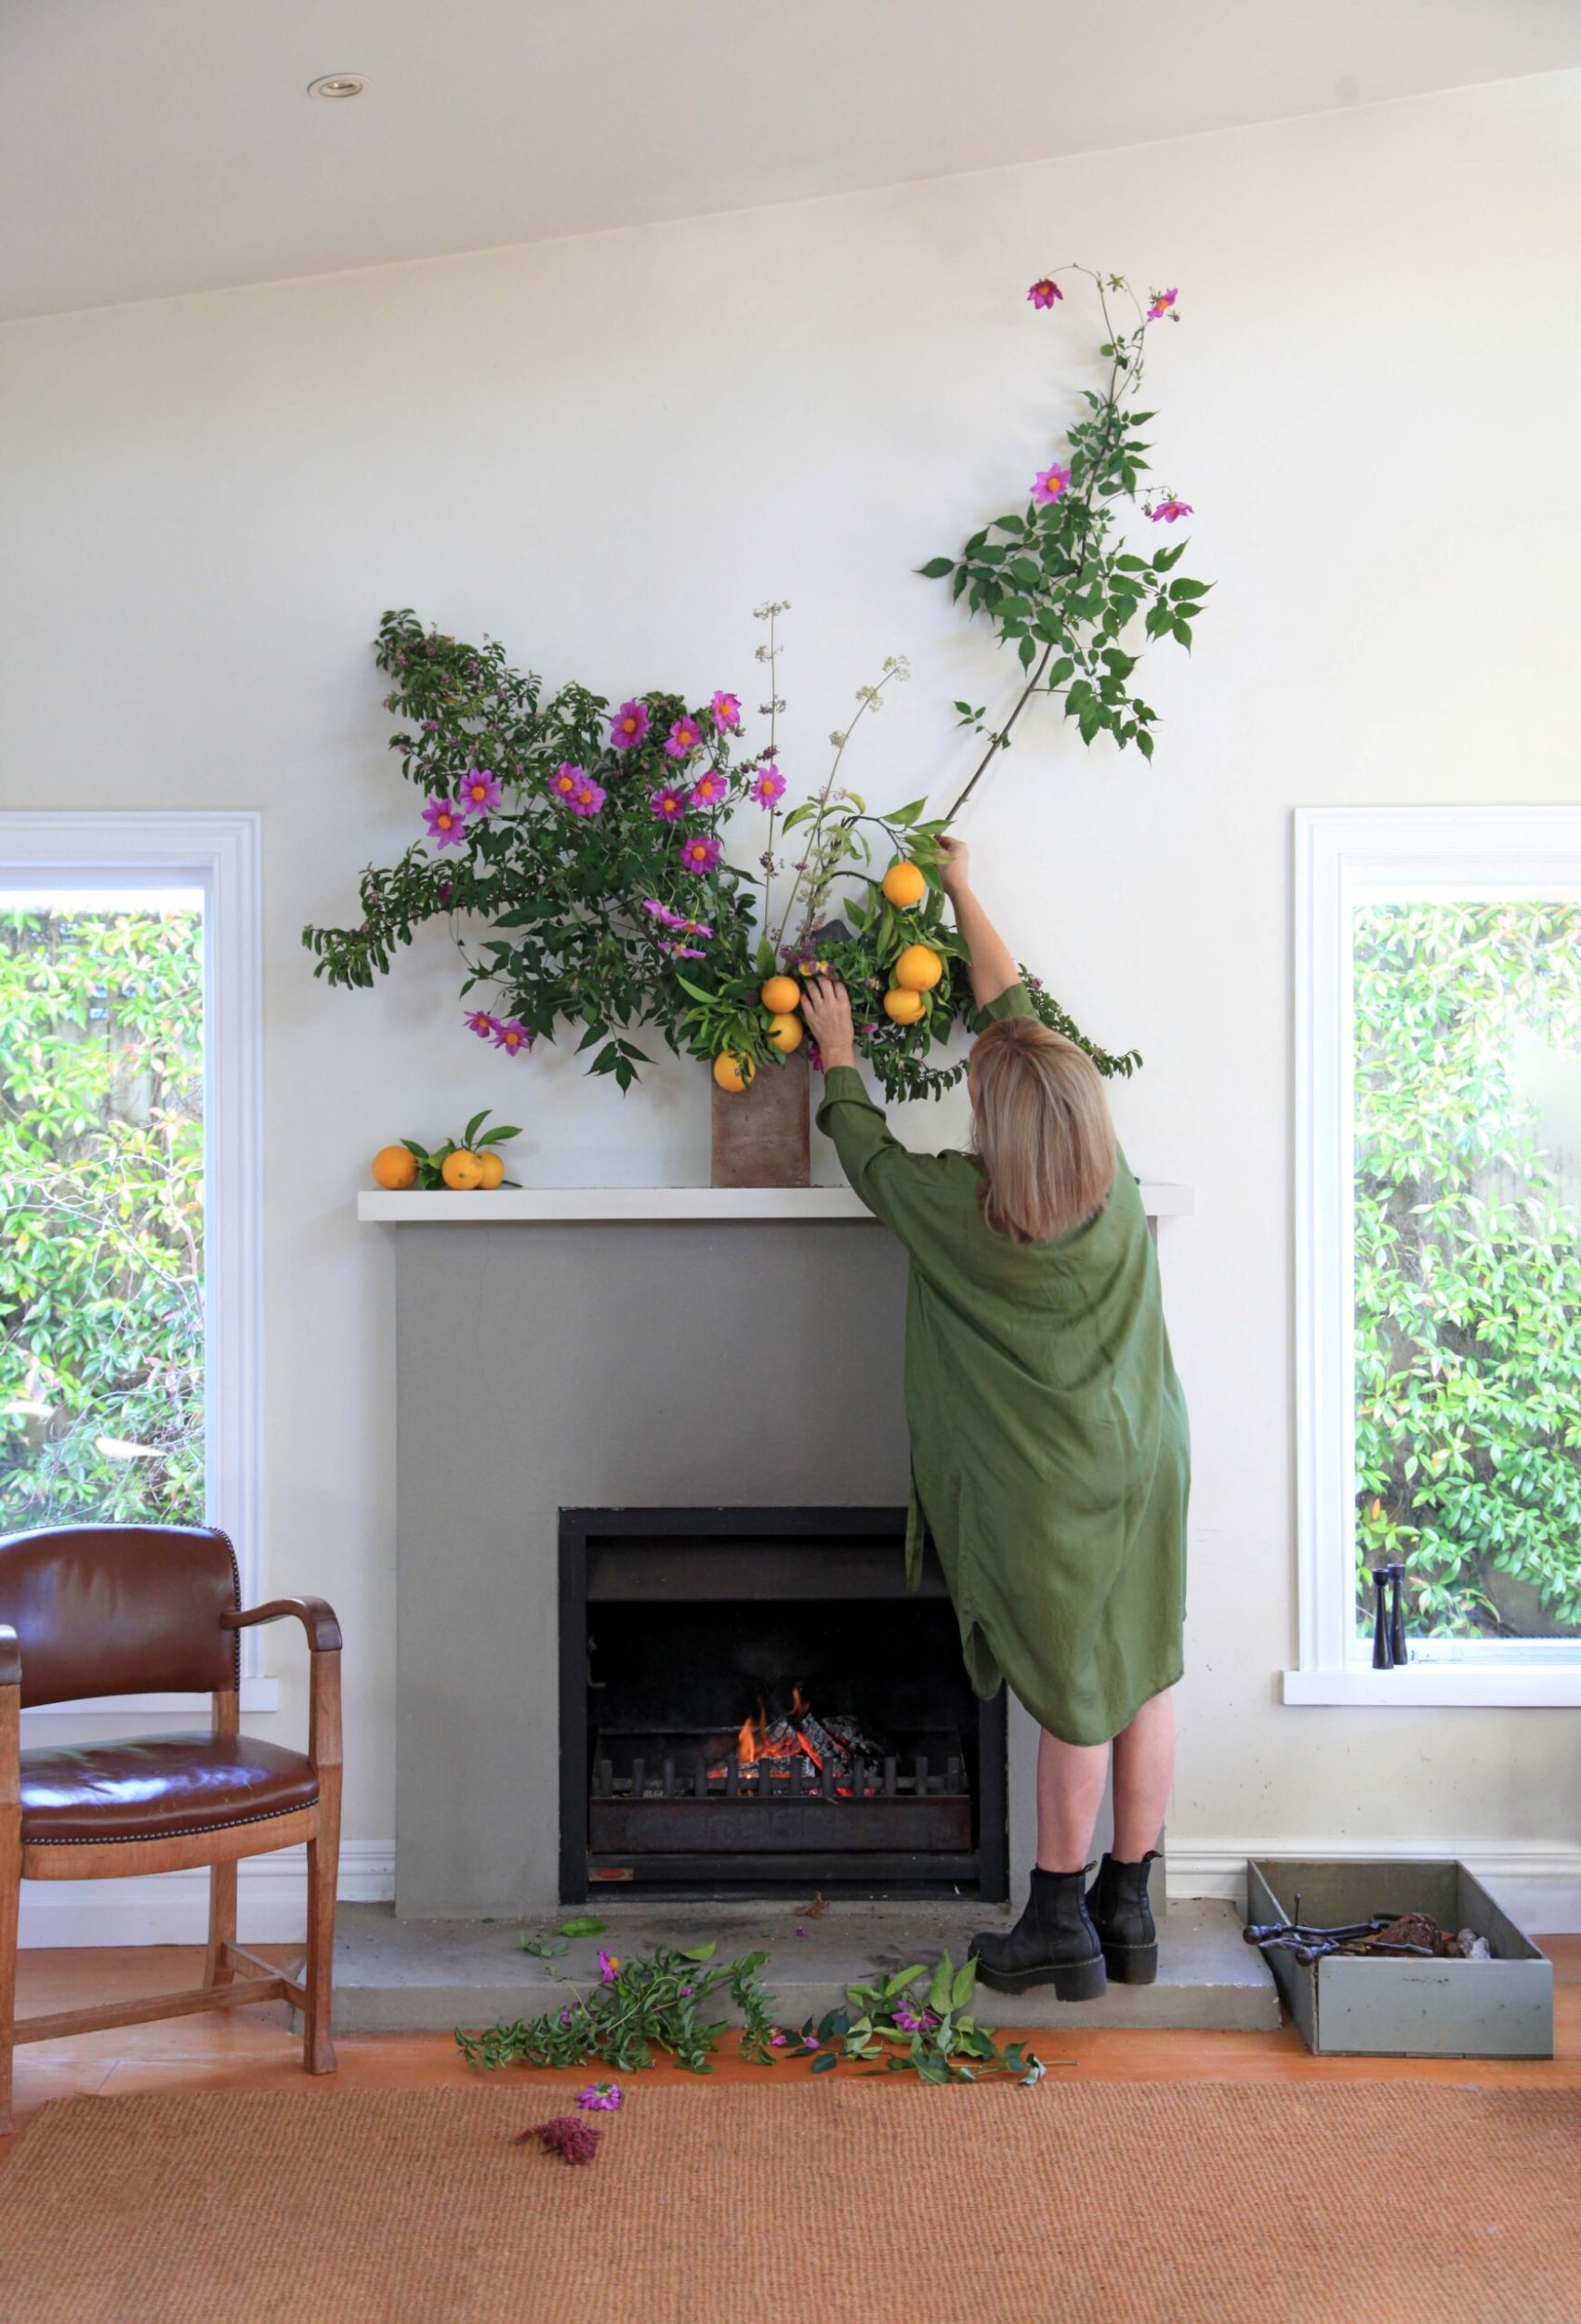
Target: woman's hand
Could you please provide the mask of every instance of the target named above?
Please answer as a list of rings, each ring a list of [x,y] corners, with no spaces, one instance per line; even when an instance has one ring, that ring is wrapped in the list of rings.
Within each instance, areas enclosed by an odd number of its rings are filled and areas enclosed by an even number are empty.
[[[945,893],[953,901],[969,891],[969,850],[967,842],[945,835],[937,841],[943,857],[940,881]]]
[[[817,1044],[825,1071],[840,1066],[854,1066],[856,1060],[853,1022],[850,996],[839,981],[821,976],[807,983],[802,993],[801,1012]]]

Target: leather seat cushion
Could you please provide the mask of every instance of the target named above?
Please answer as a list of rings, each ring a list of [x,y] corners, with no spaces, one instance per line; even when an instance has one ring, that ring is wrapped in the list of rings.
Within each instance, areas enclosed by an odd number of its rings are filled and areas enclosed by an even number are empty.
[[[20,1753],[21,1836],[24,1844],[154,1840],[194,1835],[293,1813],[317,1802],[318,1777],[308,1759],[270,1743],[244,1737],[189,1734],[115,1741],[90,1748],[40,1747]]]

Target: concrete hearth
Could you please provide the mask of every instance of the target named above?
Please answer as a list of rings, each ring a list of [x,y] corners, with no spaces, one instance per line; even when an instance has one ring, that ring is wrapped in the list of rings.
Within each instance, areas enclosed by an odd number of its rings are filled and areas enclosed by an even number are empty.
[[[597,1905],[611,1932],[599,1940],[625,1957],[661,1942],[679,1947],[717,1938],[719,1958],[768,1948],[765,1980],[785,2024],[798,2024],[843,2000],[846,1985],[923,1960],[931,1963],[945,1946],[960,1960],[975,1929],[1008,1921],[1009,1909],[921,1900],[886,1904],[833,1904],[810,1921],[784,1903],[609,1904]],[[336,2029],[345,2033],[480,2027],[562,2007],[567,1987],[517,1944],[522,1926],[509,1921],[400,1921],[388,1906],[342,1907],[336,1956]],[[1094,2002],[1062,2005],[1046,1988],[1012,1998],[984,1992],[979,2010],[985,2023],[1018,2027],[1252,2029],[1277,2027],[1281,2018],[1277,1989],[1259,1952],[1242,1942],[1240,1909],[1223,1900],[1185,1900],[1170,1908],[1154,1986],[1113,1986]],[[573,1945],[553,1965],[575,1983],[598,1977],[593,1942]]]

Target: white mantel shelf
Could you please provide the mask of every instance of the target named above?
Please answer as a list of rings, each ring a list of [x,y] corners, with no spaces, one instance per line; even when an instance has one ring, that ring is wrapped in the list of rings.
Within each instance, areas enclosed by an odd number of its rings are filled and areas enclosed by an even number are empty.
[[[357,1216],[361,1221],[395,1225],[413,1223],[534,1223],[779,1221],[863,1221],[871,1218],[849,1186],[830,1185],[789,1188],[639,1187],[532,1187],[487,1192],[394,1192],[365,1190],[357,1195]],[[1140,1181],[1145,1210],[1153,1218],[1191,1215],[1195,1206],[1190,1186]]]

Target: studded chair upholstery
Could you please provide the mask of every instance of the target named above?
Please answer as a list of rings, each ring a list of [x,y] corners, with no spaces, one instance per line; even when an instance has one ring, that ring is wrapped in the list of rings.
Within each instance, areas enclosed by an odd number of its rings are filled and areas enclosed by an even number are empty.
[[[235,1556],[227,1536],[214,1528],[145,1525],[69,1526],[0,1538],[0,2134],[10,2129],[12,2045],[188,2012],[284,1997],[303,2012],[306,2070],[334,2070],[330,2021],[341,1774],[339,1630],[332,1610],[319,1598],[283,1599],[243,1612]],[[15,2021],[15,1966],[20,1881],[128,1876],[205,1865],[210,1868],[210,1923],[203,1986],[187,1991]],[[287,1616],[303,1623],[310,1653],[310,1735],[306,1755],[239,1734],[240,1631]],[[168,1691],[209,1693],[213,1701],[211,1732],[20,1750],[20,1709],[102,1697]],[[286,1974],[236,1943],[238,1859],[301,1843],[308,1848],[308,1939],[300,1974]]]

